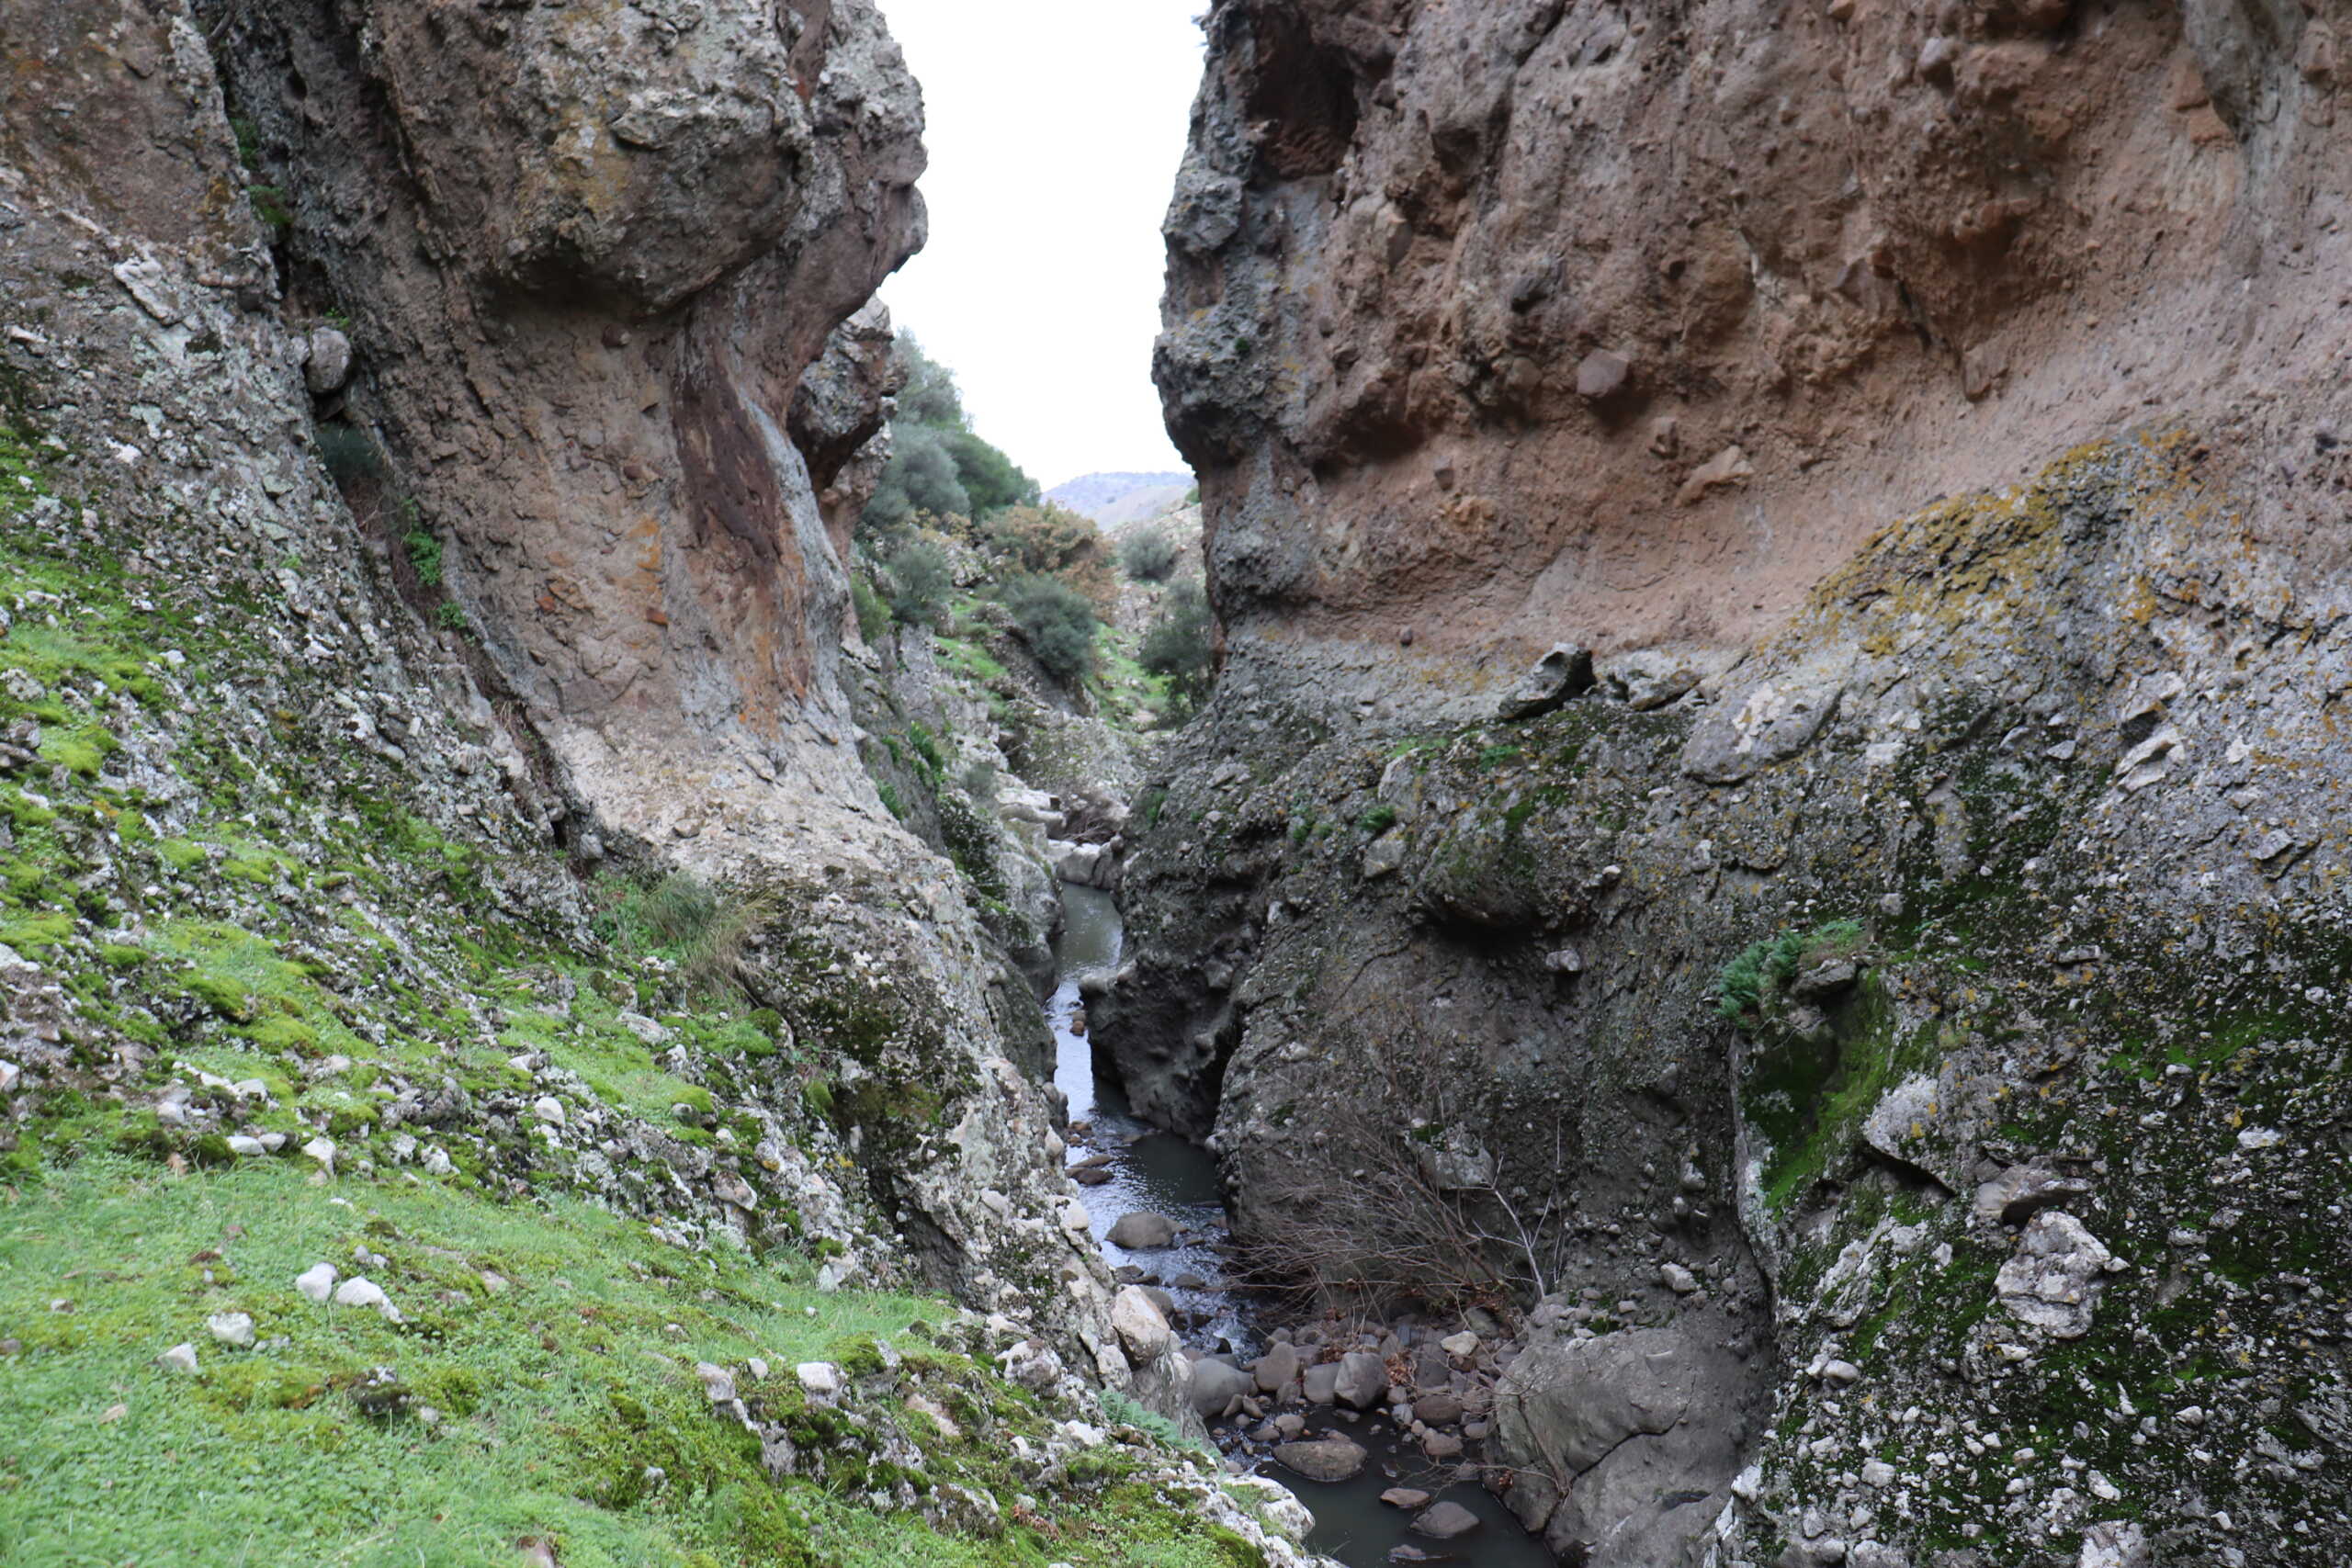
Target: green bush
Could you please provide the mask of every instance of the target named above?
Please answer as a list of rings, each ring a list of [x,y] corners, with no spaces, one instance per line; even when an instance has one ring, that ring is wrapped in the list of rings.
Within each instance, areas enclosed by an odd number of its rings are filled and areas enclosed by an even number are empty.
[[[405,536],[404,543],[413,567],[420,583],[426,588],[437,588],[443,584],[445,573],[444,546],[433,534],[419,525],[412,528]]]
[[[318,454],[331,479],[340,487],[346,488],[361,481],[381,481],[387,471],[382,451],[370,433],[340,421],[321,424],[316,431],[315,444]]]
[[[1766,998],[1778,994],[1812,961],[1850,951],[1862,940],[1863,928],[1855,920],[1842,919],[1805,931],[1789,931],[1749,945],[1725,965],[1717,979],[1715,989],[1719,1011],[1728,1021],[1740,1023],[1759,1012]]]
[[[899,622],[909,625],[933,625],[955,590],[953,569],[944,551],[933,543],[919,539],[901,547],[892,558],[888,567],[891,590],[888,598],[889,614]]]
[[[1010,505],[1036,502],[1040,488],[1006,454],[973,432],[952,374],[924,353],[911,333],[900,333],[896,351],[905,380],[891,425],[893,452],[863,519],[865,528],[885,534],[901,533],[921,516],[981,518]]]
[[[1012,507],[992,516],[979,532],[983,544],[1018,570],[1035,575],[1052,576],[1083,595],[1096,606],[1106,608],[1116,602],[1118,588],[1108,544],[1091,519],[1055,505]]]
[[[1047,673],[1065,685],[1074,685],[1093,672],[1097,619],[1088,598],[1057,578],[1029,573],[1013,578],[1002,589],[1002,600],[1017,632]]]
[[[861,636],[867,644],[876,644],[892,625],[892,612],[881,594],[867,578],[861,574],[854,578],[852,588],[853,604]]]
[[[1159,616],[1145,635],[1138,657],[1145,671],[1166,679],[1172,703],[1180,713],[1190,713],[1204,701],[1215,682],[1214,621],[1203,585],[1197,579],[1180,582],[1166,595]]]
[[[1175,537],[1165,529],[1149,528],[1129,536],[1120,547],[1121,564],[1128,576],[1137,581],[1159,582],[1166,581],[1175,570],[1182,552]]]

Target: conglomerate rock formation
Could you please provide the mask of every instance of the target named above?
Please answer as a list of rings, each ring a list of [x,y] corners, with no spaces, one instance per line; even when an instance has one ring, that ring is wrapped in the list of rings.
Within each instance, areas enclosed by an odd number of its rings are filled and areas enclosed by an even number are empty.
[[[1285,1259],[1407,1286],[1516,1290],[1523,1348],[1498,1388],[1488,1477],[1566,1563],[1945,1567],[2335,1563],[2351,1546],[2346,1136],[2348,871],[2340,738],[2352,519],[2352,128],[2339,123],[2341,4],[1697,5],[1226,0],[1173,207],[1160,378],[1172,433],[1201,472],[1226,663],[1217,698],[1138,804],[1151,829],[1125,881],[1136,956],[1094,1021],[1138,1104],[1221,1151],[1239,1235]],[[1434,1226],[1482,1232],[1480,1275]]]

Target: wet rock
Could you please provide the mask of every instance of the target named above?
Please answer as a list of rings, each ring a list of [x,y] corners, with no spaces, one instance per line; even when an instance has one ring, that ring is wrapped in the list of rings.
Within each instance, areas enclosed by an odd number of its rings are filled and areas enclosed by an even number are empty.
[[[1351,1480],[1363,1470],[1369,1457],[1366,1450],[1348,1438],[1335,1436],[1314,1441],[1283,1444],[1273,1449],[1274,1460],[1309,1480],[1331,1483]]]
[[[1395,1487],[1383,1492],[1378,1500],[1387,1506],[1408,1511],[1418,1510],[1429,1506],[1432,1495],[1426,1491],[1407,1487]]]
[[[1319,1405],[1335,1404],[1340,1368],[1337,1363],[1322,1363],[1306,1368],[1303,1374],[1303,1389],[1305,1396],[1309,1403]]]
[[[1474,1531],[1481,1526],[1478,1517],[1464,1506],[1449,1501],[1441,1501],[1417,1516],[1408,1527],[1414,1532],[1437,1540],[1453,1540]]]
[[[1415,1401],[1411,1408],[1414,1418],[1432,1427],[1448,1426],[1459,1421],[1464,1414],[1464,1405],[1459,1398],[1449,1393],[1437,1393],[1425,1395]]]
[[[1137,1212],[1123,1215],[1111,1228],[1106,1237],[1109,1244],[1129,1250],[1152,1250],[1167,1248],[1175,1245],[1179,1232],[1177,1224],[1167,1216],[1147,1212]]]

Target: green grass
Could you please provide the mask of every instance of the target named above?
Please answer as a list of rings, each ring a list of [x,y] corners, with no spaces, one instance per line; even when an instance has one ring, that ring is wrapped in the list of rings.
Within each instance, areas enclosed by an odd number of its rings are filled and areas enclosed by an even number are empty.
[[[96,1156],[32,1181],[0,1210],[0,1326],[22,1345],[0,1368],[0,1558],[17,1568],[132,1563],[513,1566],[520,1539],[551,1540],[566,1568],[831,1563],[846,1568],[1037,1568],[1046,1562],[1227,1568],[1246,1561],[1235,1543],[1128,1485],[1045,1495],[1044,1518],[990,1540],[943,1534],[913,1517],[868,1508],[811,1476],[771,1482],[747,1433],[711,1416],[692,1367],[764,1357],[776,1371],[756,1393],[776,1409],[791,1405],[790,1367],[805,1359],[872,1366],[877,1338],[908,1355],[904,1371],[999,1441],[926,1442],[930,1476],[1010,1490],[1025,1480],[1003,1468],[1012,1432],[1042,1433],[1044,1416],[1024,1395],[909,1330],[944,1318],[943,1303],[887,1295],[826,1292],[735,1256],[695,1257],[650,1239],[644,1228],[581,1203],[503,1206],[457,1189],[308,1185],[293,1162],[249,1162],[221,1172],[174,1179],[143,1162]],[[357,1247],[383,1258],[364,1267],[410,1320],[397,1328],[370,1311],[313,1306],[291,1289],[295,1275],[322,1260],[353,1273]],[[229,1310],[251,1314],[263,1346],[237,1352],[212,1343],[204,1318]],[[198,1348],[195,1379],[161,1371],[155,1357],[183,1340]],[[368,1414],[355,1395],[388,1382],[409,1395],[390,1414]],[[842,1485],[878,1482],[851,1464]]]

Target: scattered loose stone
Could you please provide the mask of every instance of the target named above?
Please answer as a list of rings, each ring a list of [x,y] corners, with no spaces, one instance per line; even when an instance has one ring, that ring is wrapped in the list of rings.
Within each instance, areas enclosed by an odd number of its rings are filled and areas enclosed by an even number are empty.
[[[166,1370],[191,1375],[198,1371],[197,1352],[193,1344],[184,1342],[169,1348],[158,1358],[159,1364]]]
[[[534,1101],[533,1113],[539,1121],[554,1125],[562,1125],[567,1119],[563,1104],[552,1096],[542,1096]]]
[[[399,1322],[400,1318],[398,1312],[383,1291],[363,1276],[356,1276],[344,1281],[334,1289],[334,1299],[338,1305],[374,1309],[389,1321]]]
[[[255,1342],[254,1323],[249,1314],[242,1312],[213,1314],[207,1320],[207,1327],[217,1342],[233,1348],[250,1348]]]
[[[339,1271],[331,1264],[322,1262],[305,1271],[295,1280],[295,1287],[305,1298],[315,1303],[323,1304],[329,1301],[334,1291]]]
[[[796,1375],[805,1391],[811,1394],[824,1398],[838,1397],[844,1386],[843,1375],[839,1365],[824,1362],[800,1363],[796,1369]]]

